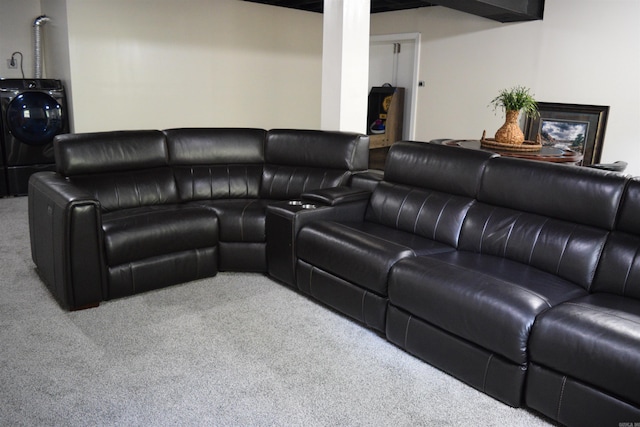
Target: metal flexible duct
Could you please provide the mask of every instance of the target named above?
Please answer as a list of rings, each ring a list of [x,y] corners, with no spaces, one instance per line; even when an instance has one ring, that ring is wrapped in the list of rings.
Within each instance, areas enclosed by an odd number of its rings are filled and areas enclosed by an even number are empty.
[[[33,24],[34,30],[34,70],[35,78],[42,78],[42,53],[41,26],[51,19],[45,15],[41,15],[35,19]]]

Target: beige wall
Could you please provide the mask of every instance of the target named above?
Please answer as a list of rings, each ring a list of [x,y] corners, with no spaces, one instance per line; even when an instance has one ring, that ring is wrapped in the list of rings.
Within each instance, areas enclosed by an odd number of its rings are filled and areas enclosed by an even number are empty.
[[[319,124],[322,40],[322,24],[321,15],[233,0],[67,0],[71,80],[74,97],[75,128],[77,132],[116,129],[185,127],[192,126],[238,126],[272,128],[283,127],[317,128]]]
[[[476,139],[486,129],[489,136],[497,130],[503,119],[487,106],[500,89],[518,85],[530,87],[539,101],[599,105],[607,105],[611,108],[603,152],[602,161],[625,160],[629,162],[628,172],[640,176],[640,139],[637,128],[640,117],[640,2],[636,0],[555,0],[546,2],[544,20],[524,23],[502,24],[441,7],[434,7],[372,15],[371,34],[420,32],[422,36],[420,79],[426,81],[426,86],[419,89],[416,136],[419,141],[440,138]]]

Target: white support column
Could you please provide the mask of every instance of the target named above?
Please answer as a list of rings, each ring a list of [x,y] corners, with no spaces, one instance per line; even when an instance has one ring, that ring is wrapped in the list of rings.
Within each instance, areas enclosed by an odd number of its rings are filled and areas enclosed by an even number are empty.
[[[370,0],[324,0],[323,25],[322,95],[321,100],[321,128],[325,130],[336,130],[366,133],[368,94],[370,11]]]

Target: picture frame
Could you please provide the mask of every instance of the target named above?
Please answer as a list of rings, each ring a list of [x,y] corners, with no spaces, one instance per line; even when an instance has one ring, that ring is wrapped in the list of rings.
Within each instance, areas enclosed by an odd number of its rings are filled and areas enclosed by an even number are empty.
[[[539,117],[527,117],[525,125],[525,138],[532,141],[536,141],[539,134],[543,145],[553,146],[577,152],[583,156],[582,165],[586,166],[599,163],[600,161],[609,110],[609,106],[607,106],[538,102]]]

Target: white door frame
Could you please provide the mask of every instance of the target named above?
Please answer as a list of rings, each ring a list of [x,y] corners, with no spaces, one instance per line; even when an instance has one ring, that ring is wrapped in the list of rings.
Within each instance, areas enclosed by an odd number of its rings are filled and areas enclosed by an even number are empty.
[[[419,77],[420,55],[421,33],[415,33],[403,33],[383,35],[376,35],[370,36],[370,43],[382,43],[387,42],[391,43],[398,42],[400,43],[409,41],[414,42],[414,50],[413,54],[414,58],[414,67],[412,77],[411,98],[409,103],[410,107],[408,112],[409,116],[409,129],[407,135],[408,139],[415,140],[417,105],[417,94]]]

